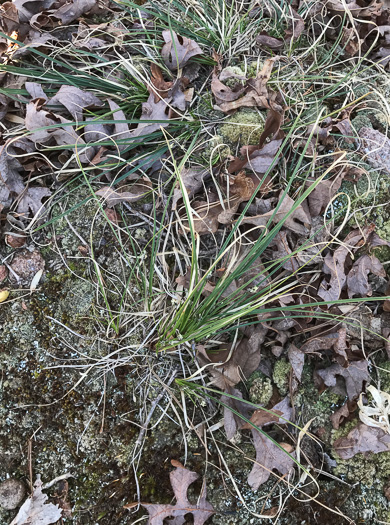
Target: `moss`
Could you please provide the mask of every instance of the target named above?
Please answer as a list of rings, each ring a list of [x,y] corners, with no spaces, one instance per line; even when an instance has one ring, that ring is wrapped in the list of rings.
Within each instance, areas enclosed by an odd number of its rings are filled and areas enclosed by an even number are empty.
[[[264,120],[257,110],[246,108],[245,109],[241,109],[231,116],[226,119],[219,129],[219,133],[229,146],[236,148],[237,144],[241,145],[256,144],[259,140],[264,127]]]
[[[313,380],[313,367],[307,364],[303,368],[302,380],[297,393],[294,397],[294,404],[297,410],[296,415],[297,418],[302,418],[303,423],[307,423],[309,420],[313,420],[311,428],[325,427],[330,434],[331,428],[330,417],[338,407],[344,401],[343,397],[333,393],[327,389],[320,394]]]
[[[271,381],[269,378],[265,378],[257,377],[253,381],[249,391],[249,397],[251,402],[262,406],[266,406],[271,399],[273,393],[273,389]]]
[[[202,152],[202,158],[207,164],[208,167],[210,163],[210,157],[212,157],[211,160],[212,165],[225,160],[228,156],[232,154],[231,149],[225,143],[223,137],[219,135],[215,135],[205,144],[205,148]]]
[[[288,380],[291,369],[291,365],[285,358],[278,360],[275,364],[272,378],[281,395],[284,396],[287,394],[288,388]]]

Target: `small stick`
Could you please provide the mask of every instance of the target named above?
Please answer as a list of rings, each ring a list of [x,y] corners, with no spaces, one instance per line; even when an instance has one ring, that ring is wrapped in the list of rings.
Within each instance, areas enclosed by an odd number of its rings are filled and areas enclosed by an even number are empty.
[[[105,408],[106,406],[106,375],[105,373],[103,377],[104,385],[103,403],[103,407],[102,420],[101,427],[99,432],[100,434],[103,433],[104,429]]]
[[[33,478],[32,459],[32,441],[31,437],[28,441],[28,455],[29,471],[30,487],[31,493],[33,490]]]

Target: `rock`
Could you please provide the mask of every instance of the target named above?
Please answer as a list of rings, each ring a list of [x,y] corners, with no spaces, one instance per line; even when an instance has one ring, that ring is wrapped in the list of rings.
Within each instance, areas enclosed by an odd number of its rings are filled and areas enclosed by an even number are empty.
[[[24,249],[15,256],[10,267],[16,275],[11,272],[9,274],[9,279],[12,283],[16,283],[24,285],[29,285],[36,274],[39,270],[43,270],[45,266],[45,262],[38,249],[35,248],[30,251],[29,249]]]
[[[10,478],[0,484],[0,506],[7,510],[12,510],[16,508],[21,504],[24,499],[26,491],[25,486],[20,480]]]

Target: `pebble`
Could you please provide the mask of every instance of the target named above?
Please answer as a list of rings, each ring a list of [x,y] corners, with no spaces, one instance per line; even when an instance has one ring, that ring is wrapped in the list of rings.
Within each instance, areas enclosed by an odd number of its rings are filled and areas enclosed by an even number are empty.
[[[7,510],[12,510],[16,508],[21,504],[24,499],[26,491],[25,486],[20,480],[10,478],[0,484],[0,506]]]

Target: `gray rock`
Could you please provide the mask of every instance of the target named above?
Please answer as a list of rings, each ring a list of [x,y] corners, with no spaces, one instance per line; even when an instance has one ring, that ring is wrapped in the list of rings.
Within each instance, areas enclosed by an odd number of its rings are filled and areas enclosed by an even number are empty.
[[[0,506],[7,510],[12,510],[16,508],[21,504],[24,499],[26,491],[25,486],[20,480],[10,478],[0,484]]]

